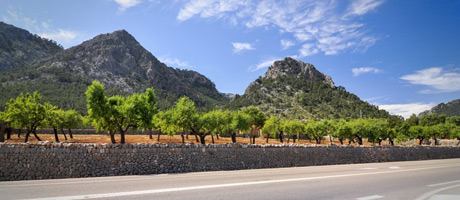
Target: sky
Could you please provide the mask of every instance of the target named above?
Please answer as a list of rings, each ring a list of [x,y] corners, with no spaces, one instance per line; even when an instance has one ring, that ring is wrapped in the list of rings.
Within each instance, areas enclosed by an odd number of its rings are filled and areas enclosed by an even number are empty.
[[[437,104],[460,98],[460,0],[435,1],[431,0],[279,0],[168,0],[80,0],[76,1],[50,0],[0,0],[0,21],[14,25],[46,38],[54,40],[66,48],[74,46],[99,34],[125,29],[159,60],[174,68],[194,70],[210,78],[220,92],[242,94],[250,82],[263,75],[275,60],[290,57],[312,64],[320,71],[330,76],[337,86],[341,85],[364,100],[392,113],[407,117],[413,113],[417,114]]]

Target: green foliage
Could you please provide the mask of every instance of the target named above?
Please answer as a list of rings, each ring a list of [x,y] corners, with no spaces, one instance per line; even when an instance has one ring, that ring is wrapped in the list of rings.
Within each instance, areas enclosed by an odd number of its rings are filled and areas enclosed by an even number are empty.
[[[253,118],[252,120],[251,116],[246,113],[242,111],[237,111],[233,113],[232,122],[232,126],[231,126],[235,131],[239,131],[244,132],[250,130]]]
[[[420,125],[425,126],[431,126],[439,124],[441,124],[445,123],[446,119],[446,115],[432,114],[428,115],[425,115],[421,117],[419,121]]]
[[[172,109],[172,120],[175,124],[178,127],[184,131],[196,131],[197,128],[200,128],[200,117],[194,102],[189,98],[185,96],[183,97],[182,97],[177,101]]]
[[[279,133],[283,130],[283,125],[284,119],[283,121],[280,117],[274,116],[272,116],[268,118],[268,119],[265,123],[264,128],[263,126],[262,132],[270,135],[273,137],[277,137]]]
[[[250,120],[251,126],[255,129],[261,129],[264,125],[267,118],[267,117],[259,108],[251,106],[251,107],[245,109],[242,111],[250,116]]]
[[[124,133],[130,128],[136,129],[140,127],[143,128],[148,128],[153,127],[152,123],[154,115],[156,111],[155,104],[156,106],[156,99],[153,90],[148,90],[143,94],[138,94],[136,93],[125,97],[117,95],[110,97],[106,97],[104,93],[104,86],[97,81],[94,81],[92,85],[88,87],[86,92],[88,112],[89,116],[94,120],[95,124],[98,129],[105,130],[111,133],[115,133],[117,130],[121,135],[121,143],[124,143]]]
[[[35,132],[38,127],[42,125],[46,117],[47,109],[48,106],[45,106],[45,104],[40,103],[41,95],[36,92],[32,94],[26,93],[24,96],[22,93],[15,99],[11,99],[6,105],[6,119],[12,123],[13,127],[22,128],[26,128],[28,132]]]
[[[285,133],[290,136],[297,136],[305,132],[305,127],[303,123],[297,120],[287,120],[283,125],[283,129],[284,133]]]
[[[337,119],[342,118],[347,119],[360,118],[360,110],[364,117],[375,118],[385,118],[389,116],[387,112],[379,109],[375,106],[361,100],[355,95],[346,91],[345,89],[339,87],[333,88],[322,82],[307,80],[303,78],[299,78],[288,76],[282,76],[275,78],[258,78],[255,82],[244,95],[238,97],[231,101],[227,108],[232,109],[236,109],[254,106],[261,108],[266,114],[275,115],[286,118],[293,119]]]

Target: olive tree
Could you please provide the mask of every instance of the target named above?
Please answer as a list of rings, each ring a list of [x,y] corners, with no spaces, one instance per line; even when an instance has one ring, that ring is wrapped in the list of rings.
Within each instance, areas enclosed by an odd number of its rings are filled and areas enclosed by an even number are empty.
[[[40,103],[41,99],[41,95],[35,91],[33,94],[27,93],[25,95],[21,93],[16,99],[12,98],[7,102],[5,112],[7,121],[9,121],[13,124],[19,125],[25,127],[27,131],[25,138],[25,142],[27,142],[30,134],[32,133],[38,141],[41,141],[36,132],[37,128],[41,126],[44,121],[46,117],[46,106],[42,103]]]
[[[255,144],[256,132],[258,132],[264,125],[267,117],[259,108],[250,106],[252,107],[250,107],[243,110],[243,112],[244,112],[250,116],[251,129],[252,129],[251,133],[253,134],[249,135],[252,137],[252,143]]]
[[[149,109],[154,109],[154,105],[156,105],[156,98],[153,89],[148,88],[144,94],[138,94],[136,93],[125,97],[117,95],[116,96],[108,97],[104,94],[104,85],[95,80],[88,88],[86,92],[88,113],[93,120],[98,130],[107,130],[111,136],[112,143],[115,142],[114,136],[115,132],[119,132],[121,136],[120,143],[125,144],[125,132],[131,128],[136,129],[145,123],[145,121],[153,119],[153,112]]]
[[[265,134],[267,134],[266,143],[268,143],[269,138],[270,134],[273,138],[279,137],[280,142],[283,143],[283,122],[284,120],[279,117],[275,116],[271,116],[265,123],[263,128],[262,131]]]

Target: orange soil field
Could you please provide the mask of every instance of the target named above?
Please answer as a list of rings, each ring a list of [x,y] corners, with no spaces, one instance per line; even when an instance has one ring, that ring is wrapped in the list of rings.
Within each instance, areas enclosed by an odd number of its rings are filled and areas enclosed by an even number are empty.
[[[157,141],[157,135],[153,135],[153,139],[149,139],[149,135],[126,135],[126,143],[181,143],[182,141],[180,135],[171,136],[163,135],[160,136],[160,142]],[[73,135],[74,139],[70,139],[69,135],[67,134],[68,141],[65,140],[63,135],[59,134],[60,142],[75,143],[111,143],[109,135]],[[25,137],[23,133],[19,139],[16,134],[12,134],[11,139],[5,140],[5,142],[12,143],[23,143]],[[232,143],[231,138],[229,137],[222,137],[218,140],[215,135],[214,140],[215,144],[219,144]],[[42,141],[46,141],[53,142],[55,141],[53,134],[38,134],[38,135]],[[194,135],[189,135],[185,140],[186,143],[193,143],[197,144],[201,142],[196,142]],[[309,141],[310,140],[301,139],[299,142],[297,139],[296,144],[315,144],[315,140]],[[237,143],[250,143],[249,138],[237,137]],[[265,138],[256,138],[256,144],[267,144]],[[38,142],[34,136],[30,134],[29,139],[29,143],[36,143]],[[269,144],[280,144],[279,139],[269,139]],[[212,142],[211,136],[206,136],[206,144],[211,144]],[[116,135],[116,140],[118,144],[120,140],[120,135]],[[330,144],[330,142],[322,140],[321,144]],[[339,141],[333,141],[334,144],[340,145]],[[370,144],[364,141],[364,145],[368,145]],[[287,139],[285,139],[284,143],[287,144]],[[387,145],[385,141],[382,145]],[[289,143],[292,144],[292,138]],[[345,145],[349,143],[344,141]],[[351,145],[357,145],[357,143],[353,144]]]

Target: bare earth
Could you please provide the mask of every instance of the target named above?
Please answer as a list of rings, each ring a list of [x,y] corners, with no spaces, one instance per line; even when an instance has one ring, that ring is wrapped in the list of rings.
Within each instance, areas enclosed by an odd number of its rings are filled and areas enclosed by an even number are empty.
[[[160,136],[160,141],[157,141],[157,135],[153,135],[153,139],[149,139],[149,135],[126,135],[126,143],[181,143],[182,141],[180,135],[171,136],[163,135]],[[73,135],[73,139],[70,139],[69,135],[67,135],[68,140],[66,141],[63,135],[59,134],[60,142],[75,143],[111,143],[109,135]],[[19,139],[16,134],[12,134],[10,139],[6,140],[6,142],[11,143],[23,143],[25,137],[23,133]],[[221,144],[232,143],[231,138],[229,137],[220,137],[219,141],[215,135],[214,138],[214,144]],[[53,134],[38,134],[38,135],[42,141],[47,141],[54,142],[55,140]],[[189,135],[185,140],[186,143],[193,143],[197,144],[201,142],[197,142],[194,135]],[[314,140],[311,141],[302,139],[300,141],[296,140],[296,144],[315,144]],[[237,143],[250,143],[249,138],[237,137]],[[267,144],[265,138],[256,138],[256,144]],[[268,144],[280,144],[280,141],[277,139],[269,139]],[[29,135],[29,142],[33,143],[37,143],[38,141],[33,135]],[[206,144],[211,144],[212,140],[211,136],[206,136]],[[116,135],[116,140],[118,144],[120,140],[120,135]],[[321,144],[330,144],[330,141],[322,141]],[[339,141],[333,141],[334,144],[340,145]],[[368,145],[370,144],[364,141],[364,145]],[[292,138],[288,143],[293,143]],[[287,142],[287,138],[284,142],[286,144]],[[384,146],[389,144],[383,143]],[[351,145],[357,145],[357,143],[353,144]],[[347,144],[349,142],[343,142]]]

